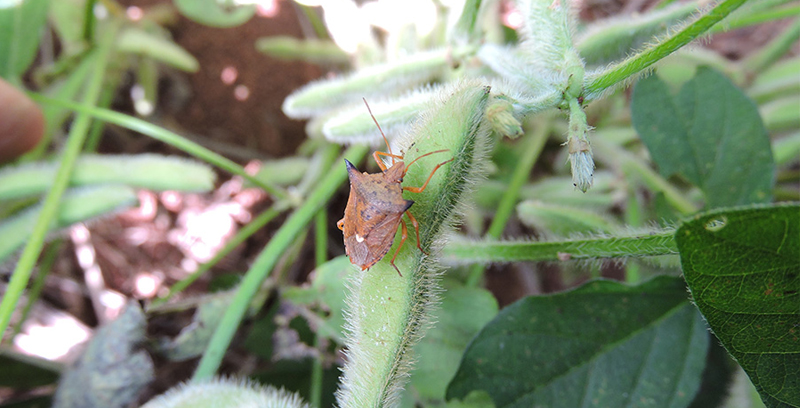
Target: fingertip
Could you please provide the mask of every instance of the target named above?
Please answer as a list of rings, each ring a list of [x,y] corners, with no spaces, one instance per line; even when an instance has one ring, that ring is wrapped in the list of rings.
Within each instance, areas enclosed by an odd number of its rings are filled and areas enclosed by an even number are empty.
[[[0,79],[0,162],[9,161],[32,149],[41,139],[45,130],[45,120],[41,109],[21,91],[4,81]]]

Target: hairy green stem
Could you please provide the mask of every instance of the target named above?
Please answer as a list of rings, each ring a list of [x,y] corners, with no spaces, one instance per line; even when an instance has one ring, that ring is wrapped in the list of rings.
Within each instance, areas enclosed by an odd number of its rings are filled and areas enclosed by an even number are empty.
[[[605,238],[581,239],[551,242],[532,242],[462,241],[451,241],[443,251],[441,258],[442,262],[455,264],[474,263],[508,262],[531,261],[560,261],[571,260],[668,255],[677,253],[677,249],[674,239],[674,231],[666,231],[659,233],[629,236],[620,236]]]
[[[437,164],[447,159],[454,159],[437,170],[424,192],[405,194],[404,198],[415,200],[411,211],[419,224],[419,243],[411,226],[406,243],[400,247],[398,238],[384,258],[367,271],[355,271],[349,283],[352,292],[347,299],[347,362],[343,370],[342,385],[337,396],[338,405],[343,408],[397,407],[413,361],[413,347],[426,329],[439,291],[438,270],[428,256],[418,249],[416,243],[423,251],[432,252],[443,244],[439,240],[452,221],[465,190],[484,167],[483,162],[490,140],[488,135],[490,126],[484,115],[489,101],[489,88],[476,81],[456,83],[441,91],[437,102],[432,104],[409,137],[398,142],[408,162],[425,153],[443,149],[450,152],[425,157],[409,167],[403,182],[403,186],[421,186]],[[395,262],[402,276],[389,264],[396,247],[400,248]]]
[[[585,88],[587,99],[596,99],[605,91],[641,72],[657,62],[695,39],[739,7],[748,0],[724,0],[707,13],[679,32],[654,46],[623,61],[596,75],[592,75],[587,78],[588,82]]]
[[[347,178],[344,166],[334,166],[324,177],[320,183],[310,194],[307,199],[285,222],[258,256],[238,287],[237,292],[214,333],[208,346],[193,376],[193,382],[211,378],[217,370],[228,347],[250,303],[262,284],[273,270],[279,259],[294,241],[297,236],[302,233],[315,214],[319,211]],[[367,147],[358,145],[349,147],[343,155],[353,161],[357,161],[367,153]]]
[[[0,304],[0,333],[4,333],[9,323],[13,312],[30,278],[33,269],[44,244],[45,238],[57,214],[61,198],[68,186],[72,170],[84,144],[91,123],[92,117],[88,114],[82,113],[77,116],[69,134],[68,140],[61,157],[60,165],[50,190],[44,200],[41,211],[28,242],[23,251],[13,273],[6,292]],[[104,75],[116,36],[117,26],[113,25],[97,50],[98,56],[94,69],[95,73],[82,101],[87,105],[95,105],[101,93]]]

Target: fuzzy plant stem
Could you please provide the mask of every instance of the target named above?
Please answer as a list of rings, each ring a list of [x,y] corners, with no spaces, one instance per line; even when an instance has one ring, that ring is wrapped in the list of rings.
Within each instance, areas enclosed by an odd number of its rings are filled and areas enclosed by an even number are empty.
[[[5,294],[0,305],[0,334],[4,333],[7,328],[14,310],[30,278],[32,272],[43,246],[45,238],[58,213],[60,200],[67,188],[72,171],[85,141],[92,119],[90,115],[81,112],[76,118],[69,133],[67,143],[61,156],[60,165],[50,190],[46,196],[39,216],[28,241],[15,268]],[[85,105],[94,105],[98,99],[102,90],[103,79],[115,39],[118,26],[113,25],[97,50],[98,56],[94,69],[95,74],[89,84],[83,99]]]
[[[347,174],[343,166],[339,165],[333,168],[310,194],[307,199],[285,222],[258,256],[238,287],[237,292],[214,333],[206,350],[202,357],[193,377],[193,381],[205,380],[212,377],[217,370],[250,303],[261,286],[276,265],[279,259],[294,241],[297,236],[303,232],[314,216],[325,204],[347,178]],[[367,153],[367,147],[356,145],[347,149],[343,155],[356,162]]]
[[[623,61],[596,75],[591,75],[585,88],[587,99],[595,99],[600,97],[605,91],[647,69],[655,63],[692,41],[704,33],[711,27],[742,5],[748,0],[724,0],[700,18],[680,31],[654,46],[643,51]]]
[[[363,408],[396,407],[400,400],[400,394],[407,381],[413,359],[413,347],[430,323],[432,311],[437,301],[439,289],[437,268],[430,258],[418,249],[413,227],[409,226],[408,238],[400,250],[395,262],[402,276],[390,265],[390,260],[400,241],[397,237],[387,255],[367,271],[355,271],[349,283],[350,293],[347,299],[346,326],[346,341],[347,359],[337,397],[339,408]],[[436,102],[423,112],[422,118],[408,138],[399,140],[406,164],[425,153],[443,149],[447,152],[424,157],[409,168],[402,186],[422,186],[434,167],[445,160],[454,159],[437,170],[424,192],[404,194],[404,198],[415,200],[410,210],[419,223],[420,248],[432,254],[445,244],[441,240],[459,208],[465,191],[483,170],[489,142],[489,123],[484,118],[489,98],[489,88],[475,82],[458,82],[441,91]]]
[[[468,241],[451,242],[444,250],[442,256],[442,262],[455,264],[479,262],[480,263],[534,261],[559,261],[585,259],[592,259],[668,255],[677,253],[677,247],[674,240],[674,231],[665,231],[656,234],[573,240],[546,242],[524,242]]]

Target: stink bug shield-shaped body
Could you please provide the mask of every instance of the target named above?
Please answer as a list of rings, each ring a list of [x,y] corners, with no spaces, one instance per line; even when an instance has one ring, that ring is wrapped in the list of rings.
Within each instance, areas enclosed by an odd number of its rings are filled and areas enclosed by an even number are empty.
[[[346,252],[351,262],[364,270],[370,268],[384,257],[392,246],[398,227],[401,227],[401,241],[391,261],[391,265],[402,275],[394,262],[408,234],[403,215],[406,213],[416,232],[417,246],[422,252],[419,235],[419,225],[413,215],[408,211],[415,201],[402,198],[403,190],[419,193],[425,189],[438,168],[452,160],[448,160],[435,166],[425,183],[420,187],[402,187],[401,183],[409,167],[421,158],[432,154],[448,151],[439,150],[421,155],[407,165],[403,162],[403,156],[392,154],[388,141],[370,109],[370,114],[378,127],[387,145],[388,153],[378,151],[374,152],[373,157],[381,169],[381,173],[370,174],[361,172],[349,161],[345,160],[351,188],[344,216],[336,225],[343,231]],[[379,156],[386,156],[392,158],[392,166],[387,168]]]

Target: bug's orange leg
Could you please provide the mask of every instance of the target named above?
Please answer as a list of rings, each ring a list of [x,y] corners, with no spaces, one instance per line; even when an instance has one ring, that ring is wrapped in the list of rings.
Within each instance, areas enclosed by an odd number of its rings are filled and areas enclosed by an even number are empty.
[[[390,262],[390,263],[396,270],[401,277],[403,276],[395,264],[395,260],[399,252],[407,238],[407,228],[404,220],[401,219],[401,239],[397,249],[395,253]]]
[[[406,211],[406,216],[407,214],[414,228],[416,233],[417,245],[418,249],[424,254],[429,256],[430,254],[421,248],[419,230],[419,224],[415,218],[411,213],[410,211]]]
[[[428,178],[425,182],[421,187],[402,187],[403,190],[409,191],[415,193],[419,193],[425,190],[429,182],[432,178],[434,174],[441,166],[450,162],[454,160],[454,158],[438,164],[434,167]]]
[[[380,160],[379,156],[384,156],[391,157],[392,159],[392,163],[394,166],[394,159],[403,160],[403,156],[400,156],[392,154],[379,151],[375,151],[373,154],[373,157],[376,162],[381,169],[382,171],[386,171],[387,169],[386,165],[384,164],[382,160]]]
[[[420,159],[427,156],[438,153],[450,151],[447,149],[441,149],[443,150],[438,150],[427,153],[417,157],[407,165],[406,164],[406,169]]]
[[[344,223],[344,217],[337,222],[337,228],[343,231]]]

